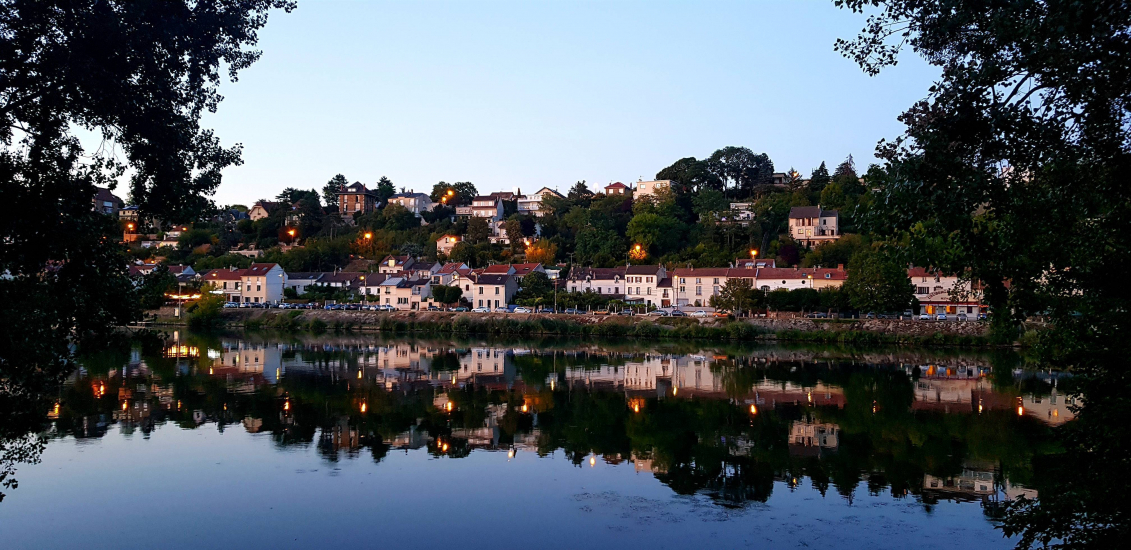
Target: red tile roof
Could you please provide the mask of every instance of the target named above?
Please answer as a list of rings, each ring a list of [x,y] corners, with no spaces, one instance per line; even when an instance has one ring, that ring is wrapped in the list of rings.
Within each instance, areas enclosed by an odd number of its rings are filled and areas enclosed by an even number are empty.
[[[204,280],[210,281],[214,280],[219,281],[237,281],[241,279],[244,274],[245,270],[241,269],[233,270],[229,268],[212,269],[204,275]]]

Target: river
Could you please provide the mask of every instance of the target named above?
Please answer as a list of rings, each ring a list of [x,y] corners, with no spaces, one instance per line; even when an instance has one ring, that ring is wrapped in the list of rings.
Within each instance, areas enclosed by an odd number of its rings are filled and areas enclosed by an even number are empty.
[[[560,548],[656,547],[1010,548],[1015,543],[996,528],[1001,509],[1015,498],[1035,496],[1033,457],[1056,451],[1051,431],[1074,418],[1064,388],[1072,379],[1057,373],[1020,370],[1010,353],[987,354],[909,349],[860,350],[666,343],[391,338],[357,334],[279,335],[248,333],[197,335],[181,332],[88,357],[63,387],[48,392],[40,436],[20,441],[17,430],[5,430],[6,487],[0,487],[0,545],[7,548],[84,547],[448,547],[493,548],[508,545]]]

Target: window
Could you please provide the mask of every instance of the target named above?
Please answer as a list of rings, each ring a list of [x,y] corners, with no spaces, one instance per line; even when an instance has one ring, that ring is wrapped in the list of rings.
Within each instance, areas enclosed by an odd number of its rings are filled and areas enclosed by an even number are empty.
[[[256,287],[256,291],[258,292],[261,291],[261,284],[259,284],[257,283]]]
[[[631,295],[632,293],[632,288],[630,287],[626,287],[626,294]]]
[[[483,287],[479,287],[479,294],[483,294],[484,289]]]
[[[646,292],[647,295],[651,295],[652,293],[652,289],[651,287],[647,287]]]
[[[696,296],[701,295],[701,286],[696,286],[695,293]]]
[[[495,290],[495,294],[498,295],[499,293],[500,288],[497,285],[494,290]]]
[[[715,285],[714,287],[713,285],[713,294],[719,294],[719,286]]]
[[[640,287],[636,287],[636,293],[637,295],[641,294],[641,292]]]
[[[695,282],[697,283],[695,284],[700,284],[701,282],[701,278],[696,278]]]
[[[714,285],[718,285],[719,283],[719,278],[715,277],[717,278],[714,278],[713,283]]]

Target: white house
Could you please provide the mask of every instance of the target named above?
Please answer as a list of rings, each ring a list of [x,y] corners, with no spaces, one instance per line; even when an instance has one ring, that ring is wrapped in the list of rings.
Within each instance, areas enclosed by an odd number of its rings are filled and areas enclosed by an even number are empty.
[[[665,267],[661,265],[633,265],[627,267],[625,273],[625,290],[624,294],[625,300],[631,302],[644,303],[658,307],[663,307],[662,292],[659,287],[660,283],[667,275]]]
[[[242,298],[244,302],[259,303],[274,303],[284,299],[283,290],[287,283],[287,275],[280,265],[274,263],[254,263],[242,272],[243,284]]]
[[[496,222],[501,220],[503,216],[503,207],[501,198],[491,196],[480,196],[473,199],[471,207],[471,216],[476,217],[485,218],[492,222]]]
[[[447,256],[451,254],[452,251],[457,244],[463,241],[463,237],[458,235],[444,235],[437,240],[436,243],[437,253]]]
[[[397,204],[402,206],[420,218],[421,212],[432,211],[436,203],[433,203],[428,195],[422,193],[412,192],[402,193],[404,192],[390,196],[386,204]]]
[[[834,210],[825,210],[818,206],[792,207],[789,214],[789,234],[794,240],[807,244],[836,240],[840,237],[839,226],[839,213]]]
[[[638,181],[633,192],[635,198],[639,198],[651,196],[653,197],[671,188],[671,180],[655,180],[653,181]]]
[[[554,196],[558,198],[564,198],[560,193],[547,187],[544,187],[533,194],[521,196],[517,199],[517,211],[521,214],[527,214],[540,217],[547,213],[542,206],[543,201],[546,196]]]
[[[594,292],[600,294],[622,295],[624,291],[626,266],[619,266],[612,268],[579,268],[571,269],[565,288],[571,292]]]

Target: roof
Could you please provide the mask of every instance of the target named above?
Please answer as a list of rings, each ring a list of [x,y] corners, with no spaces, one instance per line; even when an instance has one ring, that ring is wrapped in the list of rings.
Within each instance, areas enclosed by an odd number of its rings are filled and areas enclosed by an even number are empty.
[[[275,263],[253,263],[245,272],[245,276],[260,276],[265,275],[272,269],[279,265]]]
[[[446,239],[453,239],[457,242],[463,241],[463,237],[459,235],[454,235],[449,234],[441,236],[437,239],[437,243]]]
[[[426,200],[431,201],[430,196],[426,194],[417,192],[408,192],[406,193],[398,193],[393,195],[389,197],[389,200],[400,198],[407,198],[422,199]]]
[[[493,192],[488,196],[492,198],[497,198],[501,200],[514,200],[517,194],[513,192]]]
[[[955,275],[948,275],[944,274],[939,270],[934,268],[914,267],[908,268],[908,276],[911,278],[920,277],[926,277],[930,278],[939,277],[952,277]]]
[[[388,266],[389,260],[394,260],[395,264],[398,265],[402,264],[412,259],[412,257],[408,255],[402,255],[396,256],[392,255],[388,255],[380,261],[380,264],[384,266]]]
[[[682,268],[674,270],[673,272],[675,276],[684,277],[726,277],[731,268],[721,268],[707,267],[705,268]]]
[[[559,192],[555,190],[548,187],[543,187],[532,195],[542,195],[551,194],[555,196],[561,198],[565,198]]]
[[[569,276],[569,280],[582,280],[586,278],[598,280],[610,280],[616,277],[623,278],[626,270],[625,266],[618,266],[611,268],[582,268],[572,269]]]
[[[300,279],[303,280],[310,280],[317,281],[324,274],[321,272],[288,272],[288,278],[292,280]]]
[[[404,277],[389,277],[379,283],[379,286],[399,286],[406,281]]]
[[[626,189],[628,186],[620,182],[616,182],[605,186],[605,189]]]
[[[270,201],[261,200],[254,203],[252,208],[259,206],[265,210],[270,211],[278,208],[281,204],[280,202]]]
[[[847,276],[847,271],[842,269],[832,268],[761,268],[756,270],[758,279],[779,279],[783,280],[812,278],[817,279],[846,280]]]
[[[668,288],[672,287],[672,277],[665,277],[657,282],[657,288]]]
[[[541,268],[541,263],[525,263],[521,264],[511,264],[511,267],[515,269],[514,275],[519,276],[524,276],[530,273],[536,271],[540,266]]]
[[[176,265],[166,265],[169,273],[176,275],[185,272],[186,266],[181,264]],[[191,270],[191,267],[187,268]]]
[[[121,199],[115,195],[107,188],[96,187],[96,189],[93,199],[99,201],[110,201],[120,203],[124,203]]]
[[[355,280],[359,280],[361,276],[367,275],[366,273],[356,272],[324,272],[318,282],[323,283],[336,283],[351,282]]]
[[[626,274],[635,275],[655,275],[660,271],[660,266],[656,265],[632,265],[627,267]]]
[[[489,285],[504,285],[511,279],[511,275],[501,274],[482,274],[475,280],[476,284]]]
[[[206,273],[203,278],[209,281],[236,281],[240,280],[244,273],[244,269],[237,269],[233,270],[229,268],[221,268],[217,269],[214,269]]]
[[[134,276],[144,274],[143,272],[151,271],[156,268],[156,264],[143,264],[139,265],[130,265],[128,271],[129,275]]]
[[[446,274],[458,272],[462,268],[466,268],[466,264],[459,262],[447,262],[438,272],[438,274]]]
[[[761,259],[740,258],[736,260],[735,265],[738,268],[752,268],[756,267],[760,268],[769,267],[769,268],[776,267],[776,260],[771,258]]]
[[[359,182],[354,182],[354,183],[343,187],[342,189],[338,191],[338,194],[368,194],[373,195],[372,191],[368,190],[366,186]]]
[[[838,217],[839,215],[838,211],[832,210],[825,210],[818,206],[803,206],[799,207],[792,207],[789,213],[789,217],[794,219],[801,218]]]
[[[489,201],[493,203],[501,199],[493,195],[486,196],[478,196],[473,198],[472,202],[487,202]]]
[[[495,265],[491,265],[484,269],[483,274],[509,274],[511,271],[511,266],[508,264],[497,264]]]

